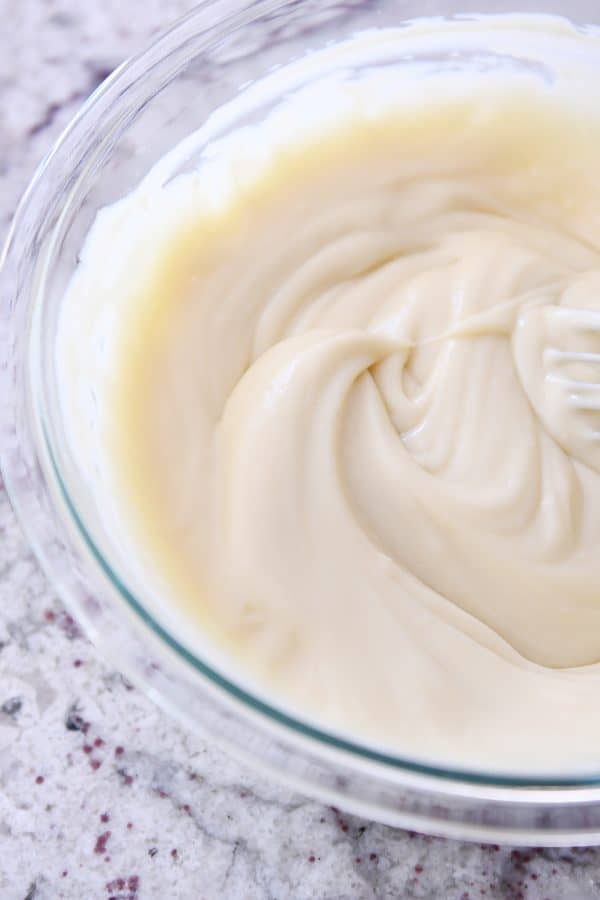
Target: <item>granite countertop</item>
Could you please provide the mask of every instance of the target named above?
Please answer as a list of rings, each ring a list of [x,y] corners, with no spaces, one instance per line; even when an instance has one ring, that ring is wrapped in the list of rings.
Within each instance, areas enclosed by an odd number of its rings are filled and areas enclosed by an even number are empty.
[[[376,898],[583,900],[600,897],[600,849],[554,850],[491,847],[434,839],[363,821],[303,798],[258,777],[218,749],[181,730],[117,672],[106,666],[57,599],[31,555],[0,485],[0,897],[4,900],[231,900],[304,900],[372,900]],[[35,166],[82,101],[116,65],[192,4],[179,0],[0,0],[0,236],[4,235],[16,203]]]

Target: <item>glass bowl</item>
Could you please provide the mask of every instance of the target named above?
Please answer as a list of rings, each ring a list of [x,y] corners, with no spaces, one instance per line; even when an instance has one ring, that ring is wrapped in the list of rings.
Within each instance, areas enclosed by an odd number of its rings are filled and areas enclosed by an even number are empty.
[[[112,662],[185,726],[221,742],[234,753],[302,791],[366,817],[433,834],[497,842],[561,845],[600,843],[600,769],[586,777],[541,778],[452,770],[386,754],[298,719],[259,696],[191,650],[153,612],[131,586],[126,565],[102,523],[91,494],[70,455],[61,418],[54,349],[61,302],[85,236],[98,210],[127,193],[170,148],[200,127],[212,112],[234,97],[242,86],[267,74],[274,68],[368,28],[400,25],[417,16],[447,16],[517,12],[564,14],[577,24],[600,24],[600,10],[585,2],[507,2],[503,0],[261,0],[251,3],[211,0],[200,5],[142,53],[122,65],[93,94],[38,169],[18,209],[3,255],[0,302],[0,439],[3,477],[20,521],[51,582],[97,646]],[[456,47],[423,59],[435,68],[461,65]]]

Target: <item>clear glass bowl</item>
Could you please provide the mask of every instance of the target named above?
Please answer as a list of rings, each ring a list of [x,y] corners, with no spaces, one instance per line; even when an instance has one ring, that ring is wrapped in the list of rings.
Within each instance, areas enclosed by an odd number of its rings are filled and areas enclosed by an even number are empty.
[[[470,839],[556,845],[600,843],[600,772],[587,778],[541,779],[435,768],[382,753],[301,722],[252,694],[182,645],[131,589],[118,552],[97,515],[94,500],[69,453],[60,412],[54,354],[57,321],[64,290],[75,267],[83,239],[98,210],[128,192],[165,152],[204,123],[211,112],[232,98],[243,85],[300,56],[368,28],[398,25],[417,16],[520,12],[563,14],[578,24],[600,23],[600,10],[588,2],[445,0],[265,0],[247,4],[230,0],[212,0],[202,4],[141,54],[121,66],[91,97],[40,166],[18,210],[4,251],[0,301],[0,439],[4,480],[22,524],[50,580],[101,651],[163,707],[189,727],[219,740],[234,752],[307,793],[373,819],[426,832]],[[461,63],[451,48],[424,61],[436,67]]]

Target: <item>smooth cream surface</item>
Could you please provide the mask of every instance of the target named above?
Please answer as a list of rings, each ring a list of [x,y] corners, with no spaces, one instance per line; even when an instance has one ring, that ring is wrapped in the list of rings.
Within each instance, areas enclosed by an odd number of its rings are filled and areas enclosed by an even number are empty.
[[[324,725],[397,752],[460,765],[537,770],[589,767],[600,762],[600,443],[591,439],[599,413],[574,411],[552,377],[547,347],[600,351],[600,340],[560,327],[549,312],[555,305],[600,309],[600,112],[570,101],[570,81],[552,87],[533,73],[485,73],[470,79],[435,77],[409,83],[390,73],[331,88],[331,110],[293,130],[301,103],[222,143],[207,164],[170,180],[152,173],[135,192],[97,217],[68,293],[60,341],[77,454],[89,464],[91,444],[124,538],[159,594],[220,646],[268,695]],[[93,431],[84,387],[92,380],[98,389]]]

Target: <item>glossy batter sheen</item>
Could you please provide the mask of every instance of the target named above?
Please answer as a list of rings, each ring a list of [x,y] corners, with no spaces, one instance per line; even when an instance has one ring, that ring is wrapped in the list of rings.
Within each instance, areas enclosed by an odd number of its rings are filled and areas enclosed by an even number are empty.
[[[268,695],[325,726],[403,753],[461,764],[534,769],[588,766],[600,761],[600,443],[586,438],[600,414],[573,412],[549,375],[546,347],[573,347],[572,338],[546,315],[552,305],[600,309],[600,123],[531,79],[483,78],[468,90],[430,90],[413,104],[389,103],[376,116],[357,87],[346,112],[324,131],[310,129],[291,140],[271,125],[254,157],[243,140],[223,149],[215,197],[199,170],[163,184],[149,178],[129,197],[102,213],[88,240],[69,294],[84,309],[110,294],[113,310],[79,316],[78,340],[62,347],[82,372],[86,334],[92,341],[102,315],[114,317],[115,344],[103,369],[105,400],[100,424],[107,448],[101,466],[115,487],[114,503],[140,560],[171,605],[198,622]],[[599,343],[579,334],[577,347],[600,351]]]

